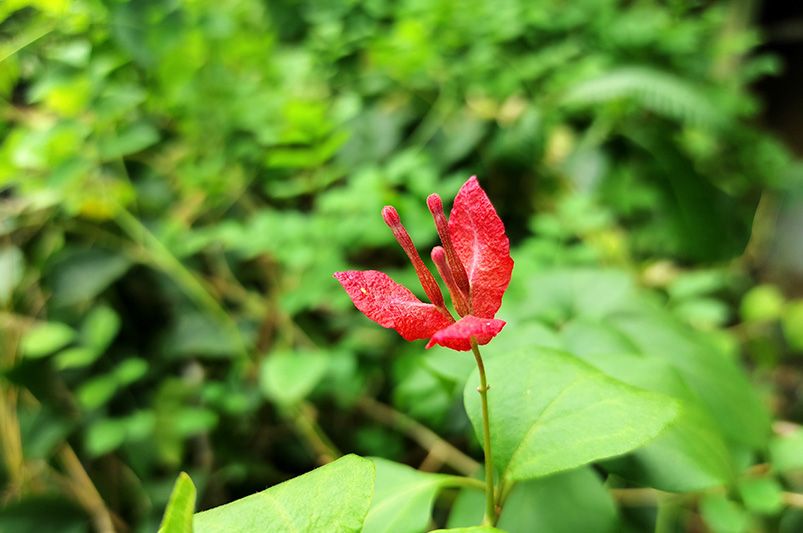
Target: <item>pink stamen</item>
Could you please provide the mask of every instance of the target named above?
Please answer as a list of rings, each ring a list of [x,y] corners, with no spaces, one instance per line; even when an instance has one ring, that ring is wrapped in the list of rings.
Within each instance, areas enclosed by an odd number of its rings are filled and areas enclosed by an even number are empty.
[[[452,242],[448,227],[448,223],[443,208],[441,198],[436,194],[431,194],[427,199],[427,205],[433,217],[437,230],[445,251],[447,260],[452,272],[456,285],[462,294],[468,299],[470,292],[470,286],[466,271],[456,252]]]
[[[406,229],[401,222],[400,218],[396,209],[391,206],[385,206],[382,211],[382,215],[385,222],[391,229],[395,238],[406,254],[413,265],[424,290],[431,303],[438,307],[445,308],[443,296],[435,278],[423,262]]]
[[[443,247],[437,246],[432,249],[431,257],[441,277],[444,281],[449,291],[453,303],[457,312],[461,317],[469,314],[467,298],[462,292],[457,285],[447,259],[446,254]]]

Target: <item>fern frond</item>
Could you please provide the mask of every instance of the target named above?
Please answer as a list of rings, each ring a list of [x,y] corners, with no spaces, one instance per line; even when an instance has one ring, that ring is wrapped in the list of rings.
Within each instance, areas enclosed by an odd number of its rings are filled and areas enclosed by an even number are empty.
[[[669,73],[645,67],[633,66],[615,69],[580,83],[568,91],[564,99],[565,104],[582,106],[604,103],[619,100],[628,100],[648,110],[665,117],[698,126],[709,127],[721,125],[723,119],[714,111],[718,108],[706,92]]]

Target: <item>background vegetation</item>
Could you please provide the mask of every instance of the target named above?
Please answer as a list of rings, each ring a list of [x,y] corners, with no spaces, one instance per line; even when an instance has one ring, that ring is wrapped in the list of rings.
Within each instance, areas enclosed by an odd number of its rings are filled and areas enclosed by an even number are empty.
[[[545,530],[653,529],[800,530],[803,450],[800,356],[803,352],[803,297],[800,220],[803,168],[758,122],[761,106],[749,86],[779,70],[779,61],[756,50],[762,39],[749,25],[748,2],[618,2],[614,0],[400,1],[6,0],[0,4],[0,418],[3,485],[0,531],[85,531],[89,527],[155,531],[178,470],[189,471],[198,488],[200,510],[228,502],[309,470],[343,453],[380,456],[432,471],[470,471],[482,455],[462,407],[462,387],[474,361],[460,354],[409,344],[360,316],[331,274],[349,268],[382,268],[413,288],[415,277],[379,215],[382,205],[394,204],[422,249],[437,239],[423,200],[433,191],[449,199],[468,176],[477,173],[507,225],[516,262],[511,288],[499,316],[510,323],[490,349],[496,354],[533,346],[559,346],[623,381],[676,396],[691,405],[685,426],[642,452],[528,489],[520,498],[541,511],[507,519],[511,532],[542,519]],[[461,524],[476,506],[461,495],[447,520],[445,506],[436,506],[435,523]],[[682,493],[668,498],[631,490],[637,486]],[[573,524],[591,515],[603,522]]]

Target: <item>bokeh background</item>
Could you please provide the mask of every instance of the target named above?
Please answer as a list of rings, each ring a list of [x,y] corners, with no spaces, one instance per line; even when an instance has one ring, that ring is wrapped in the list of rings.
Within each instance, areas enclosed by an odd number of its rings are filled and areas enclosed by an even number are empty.
[[[378,213],[386,203],[396,206],[424,256],[437,239],[424,200],[433,191],[450,200],[464,179],[477,174],[506,224],[516,262],[510,293],[499,316],[511,324],[499,339],[499,350],[529,342],[552,343],[568,320],[590,308],[603,315],[638,294],[658,303],[679,338],[653,337],[670,353],[675,343],[699,338],[741,365],[777,432],[797,435],[803,451],[801,387],[803,342],[803,168],[793,150],[803,150],[800,15],[768,2],[563,0],[325,0],[3,0],[0,7],[0,435],[2,491],[0,531],[84,531],[109,524],[122,531],[155,531],[176,473],[188,470],[199,489],[200,509],[227,502],[309,470],[340,452],[379,455],[436,471],[443,466],[394,425],[399,412],[425,425],[476,458],[482,457],[462,410],[457,384],[467,371],[461,354],[431,351],[378,327],[357,313],[331,273],[350,268],[382,268],[412,288],[418,283]],[[800,513],[792,510],[756,520],[767,528],[800,526]],[[567,301],[565,287],[582,287],[582,299]],[[635,530],[649,530],[650,517],[634,517]]]

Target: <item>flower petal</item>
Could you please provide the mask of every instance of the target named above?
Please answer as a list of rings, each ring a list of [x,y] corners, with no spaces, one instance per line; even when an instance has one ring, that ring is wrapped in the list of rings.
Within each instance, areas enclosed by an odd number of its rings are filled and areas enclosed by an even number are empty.
[[[479,345],[485,345],[500,332],[506,323],[505,321],[490,318],[481,318],[471,315],[467,315],[456,322],[434,333],[426,347],[429,348],[436,344],[459,351],[467,351],[471,349],[470,338],[474,337]]]
[[[509,283],[513,266],[513,261],[510,256],[510,245],[502,222],[490,201],[475,177],[471,177],[461,188],[455,199],[448,223],[450,235],[457,254],[466,269],[470,285],[470,293],[471,313],[477,317],[492,318],[501,305],[503,295]]]
[[[333,275],[341,284],[349,295],[356,307],[370,319],[385,327],[395,329],[405,340],[413,340],[431,337],[435,332],[446,327],[454,321],[443,310],[431,304],[422,302],[410,291],[382,272],[370,270],[368,271],[355,271],[337,272]]]

